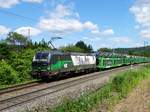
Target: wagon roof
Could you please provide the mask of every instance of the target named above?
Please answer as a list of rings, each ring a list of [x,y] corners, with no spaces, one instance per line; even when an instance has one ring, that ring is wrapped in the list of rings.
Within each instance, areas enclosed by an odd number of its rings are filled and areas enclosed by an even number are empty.
[[[40,51],[37,53],[47,53],[54,54],[65,55],[63,54],[70,55],[76,55],[77,56],[78,55],[83,56],[87,56],[85,55],[90,56],[94,56],[96,54],[92,53],[84,53],[70,52],[62,52],[57,50],[54,50],[50,51]]]

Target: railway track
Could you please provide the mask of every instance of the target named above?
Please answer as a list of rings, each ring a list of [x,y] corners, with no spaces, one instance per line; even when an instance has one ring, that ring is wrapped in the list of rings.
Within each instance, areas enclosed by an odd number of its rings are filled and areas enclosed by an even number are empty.
[[[71,87],[72,87],[85,82],[99,78],[101,78],[107,76],[108,76],[113,73],[114,74],[121,71],[124,71],[130,68],[129,66],[124,66],[126,67],[122,67],[109,70],[101,72],[97,72],[82,76],[78,77],[74,79],[75,78],[69,79],[68,80],[61,82],[62,81],[58,81],[58,82],[53,84],[49,83],[49,86],[41,88],[41,89],[30,92],[23,94],[15,96],[10,98],[5,98],[7,99],[0,100],[0,111],[3,111],[19,105],[22,105],[29,102],[41,97],[49,95],[57,92],[68,88]],[[134,66],[138,66],[140,65],[136,65]]]
[[[30,87],[36,86],[41,84],[41,81],[35,81],[33,82],[32,82],[24,84],[14,86],[2,89],[0,89],[0,95],[10,92],[16,91]]]

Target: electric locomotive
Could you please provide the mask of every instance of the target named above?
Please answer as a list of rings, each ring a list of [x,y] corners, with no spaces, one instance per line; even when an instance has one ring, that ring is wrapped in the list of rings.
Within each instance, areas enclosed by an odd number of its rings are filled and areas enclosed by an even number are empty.
[[[53,51],[37,52],[35,55],[32,62],[32,76],[36,78],[40,78],[44,79],[51,78],[51,77],[67,73],[74,72],[82,72],[88,70],[96,70],[96,56],[94,54],[90,53],[65,53],[55,50],[51,50]]]

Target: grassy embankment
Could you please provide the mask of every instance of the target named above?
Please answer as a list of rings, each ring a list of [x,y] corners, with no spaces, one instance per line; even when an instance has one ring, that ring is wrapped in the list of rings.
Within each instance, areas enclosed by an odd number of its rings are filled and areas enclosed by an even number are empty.
[[[150,77],[150,65],[148,65],[143,67],[138,70],[133,70],[125,72],[119,74],[111,80],[110,81],[107,85],[100,89],[94,92],[82,96],[78,99],[74,100],[65,100],[64,103],[52,109],[49,109],[49,112],[80,112],[91,111],[95,111],[97,108],[101,110],[111,110],[114,105],[118,103],[121,99],[125,98],[141,81],[149,77]]]

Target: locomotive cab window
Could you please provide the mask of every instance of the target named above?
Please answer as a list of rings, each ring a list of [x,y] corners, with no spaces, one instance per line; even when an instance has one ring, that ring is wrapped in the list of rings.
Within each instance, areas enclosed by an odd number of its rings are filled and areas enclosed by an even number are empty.
[[[37,53],[35,57],[35,59],[48,59],[48,57],[49,53]]]

